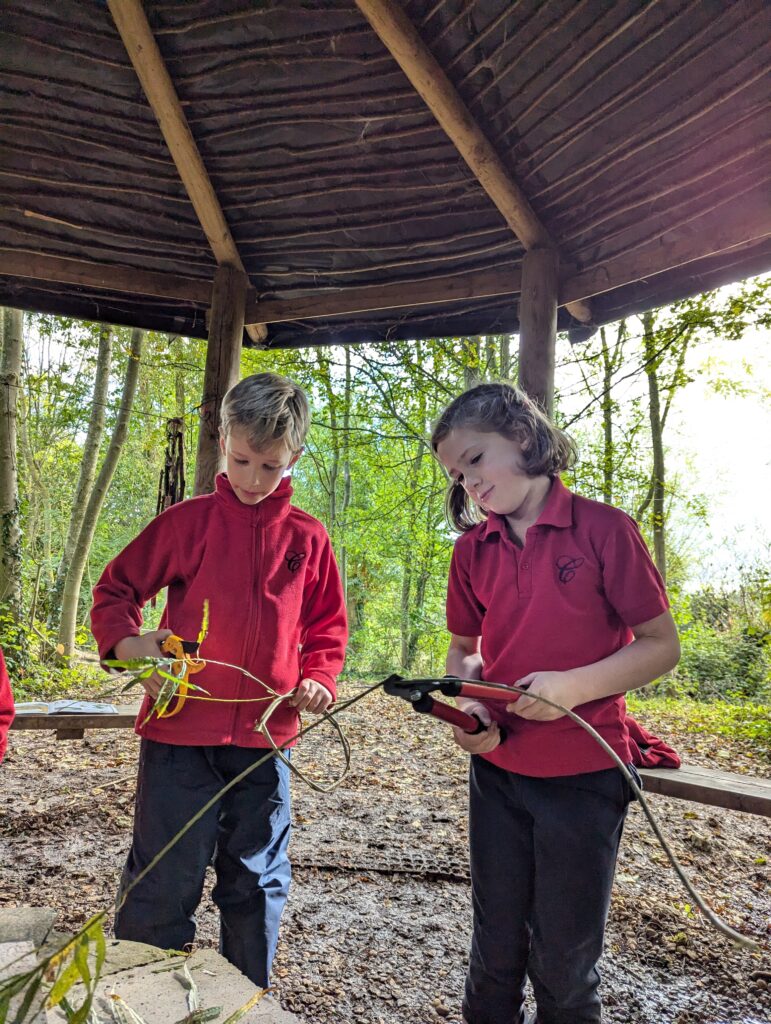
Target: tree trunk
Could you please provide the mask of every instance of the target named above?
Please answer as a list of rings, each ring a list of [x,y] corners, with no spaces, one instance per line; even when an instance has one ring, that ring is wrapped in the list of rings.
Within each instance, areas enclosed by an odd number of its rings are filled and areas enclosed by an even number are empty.
[[[182,364],[185,357],[184,345],[182,339],[179,335],[169,336],[170,351],[175,365],[175,416],[184,421],[186,413],[186,401],[184,368]]]
[[[663,442],[663,428],[659,393],[658,368],[655,352],[655,336],[653,326],[653,314],[649,312],[642,316],[644,330],[643,337],[645,364],[649,394],[649,414],[653,452],[653,465],[651,486],[652,492],[652,523],[654,546],[654,561],[662,577],[666,581],[665,494],[665,462]]]
[[[603,371],[602,411],[603,431],[603,501],[611,505],[613,499],[614,442],[613,435],[613,401],[611,393],[614,366],[610,355],[604,326],[600,330]]]
[[[338,545],[338,553],[340,561],[341,577],[346,608],[348,607],[348,571],[349,573],[347,542],[347,512],[350,505],[352,491],[350,465],[350,430],[352,383],[351,350],[347,344],[344,348],[345,362],[345,379],[342,446],[343,467],[343,490],[342,503],[340,511],[340,527]]]
[[[402,583],[400,601],[400,667],[402,672],[407,672],[409,664],[409,640],[411,629],[410,605],[412,577],[410,553],[408,551],[403,567]]]
[[[103,436],[112,356],[113,331],[109,325],[101,325],[91,411],[84,445],[79,477],[71,512],[67,535],[53,588],[49,597],[48,612],[48,625],[53,628],[58,625],[62,594],[93,486],[98,458]]]
[[[510,335],[506,334],[500,336],[500,375],[503,381],[509,380],[511,372]]]
[[[473,387],[480,382],[480,342],[479,337],[470,337],[462,339],[462,350],[464,381],[464,387],[468,389]]]
[[[67,658],[73,654],[76,624],[81,585],[99,515],[113,476],[128,430],[131,411],[137,387],[144,334],[141,329],[132,329],[130,350],[119,411],[105,458],[89,499],[63,590],[62,610],[58,638],[63,653]]]
[[[409,673],[417,648],[415,640],[416,627],[425,599],[426,582],[424,578],[426,566],[425,558],[421,558],[421,547],[416,542],[415,519],[408,524],[409,540],[404,552],[402,586],[400,605],[400,662],[402,672]],[[428,449],[426,441],[421,440],[409,471],[407,489],[411,502],[415,501],[423,460]],[[427,405],[425,389],[419,389],[417,418],[421,438],[427,437]],[[416,341],[415,360],[417,365],[423,365],[423,344]],[[479,352],[479,339],[468,339],[475,343],[477,356]]]
[[[23,313],[19,310],[5,308],[3,312],[2,353],[0,360],[0,388],[2,395],[2,406],[0,410],[0,518],[1,530],[0,553],[0,607],[10,612],[15,622],[19,624],[21,615],[21,535],[19,515],[17,456],[17,410],[23,348]]]

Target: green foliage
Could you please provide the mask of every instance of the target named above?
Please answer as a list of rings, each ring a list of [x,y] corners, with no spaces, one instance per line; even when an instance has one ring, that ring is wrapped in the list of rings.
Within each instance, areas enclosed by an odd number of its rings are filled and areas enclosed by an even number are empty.
[[[680,662],[672,676],[659,684],[659,688],[669,693],[709,700],[713,699],[766,701],[771,698],[771,575],[764,564],[743,568],[739,579],[730,586],[711,583],[690,594],[680,596],[675,612],[679,627],[682,653]]]
[[[23,680],[29,675],[31,658],[30,639],[28,630],[18,622],[12,611],[7,607],[3,607],[0,611],[0,641],[9,675],[12,680]],[[18,686],[14,686],[15,693]]]
[[[699,621],[695,621],[680,633],[682,653],[676,676],[678,689],[689,696],[701,698],[767,699],[771,697],[769,686],[771,663],[764,635],[735,628],[719,630]]]
[[[90,691],[103,682],[102,674],[96,667],[90,668],[81,665],[64,663],[56,652],[56,633],[41,622],[35,622],[33,629],[22,623],[17,623],[10,613],[0,613],[0,645],[4,654],[16,701],[55,699]],[[85,646],[90,638],[82,627],[77,638],[79,643]]]
[[[454,538],[442,514],[445,480],[427,445],[433,419],[447,402],[475,379],[511,375],[515,338],[494,336],[275,351],[243,350],[242,374],[271,369],[296,379],[310,395],[313,421],[310,437],[293,479],[296,503],[323,521],[331,534],[345,584],[352,633],[346,672],[350,676],[401,671],[435,672],[443,667],[447,640],[444,611],[447,572]],[[49,617],[47,603],[63,544],[88,419],[99,326],[49,316],[29,316],[23,400],[25,433],[20,458],[24,543],[23,606],[35,621]],[[577,436],[582,457],[570,483],[587,496],[610,500],[643,521],[651,476],[649,409],[639,322],[605,327],[605,331],[563,357],[556,373],[564,391],[557,399],[557,418]],[[106,563],[138,533],[154,515],[168,418],[180,416],[184,421],[188,497],[192,490],[205,343],[148,333],[129,435],[99,522],[83,584],[79,614],[81,637],[86,643],[90,590]],[[728,344],[757,322],[769,322],[769,281],[760,280],[688,301],[656,314],[655,362],[664,406],[677,398],[699,369],[682,357],[686,338],[691,352],[701,339],[718,335]],[[769,628],[735,608],[730,621],[710,623],[688,606],[680,621],[685,651],[682,669],[672,685],[684,693],[764,693],[765,638],[759,646],[753,630]],[[48,651],[25,667],[23,659],[47,646],[37,635],[12,635],[5,627],[14,677],[31,696],[85,685],[51,669]],[[696,524],[708,520],[708,502],[673,477],[667,479],[666,515]],[[692,570],[686,546],[668,535],[668,586],[682,604]],[[128,332],[117,329],[105,437],[113,426],[128,347]],[[705,372],[721,387],[750,387],[748,372],[737,365],[735,374],[710,366]],[[156,627],[164,600],[160,594],[157,606],[144,609],[146,628]]]
[[[704,733],[738,742],[745,747],[746,752],[765,761],[771,761],[771,706],[767,703],[748,701],[737,703],[720,700],[708,701],[697,700],[686,697],[649,697],[638,691],[627,696],[627,703],[632,715],[642,713],[660,729],[662,734],[676,738],[677,734]]]
[[[90,918],[76,934],[38,962],[31,970],[6,977],[0,984],[0,1024],[20,1024],[35,1017],[43,1006],[55,1007],[62,1004],[68,1024],[87,1024],[91,1018],[94,995],[106,956],[106,944],[104,930],[105,910]],[[82,985],[82,1003],[74,1009],[66,998],[75,985]],[[12,1010],[10,1000],[18,1001]]]

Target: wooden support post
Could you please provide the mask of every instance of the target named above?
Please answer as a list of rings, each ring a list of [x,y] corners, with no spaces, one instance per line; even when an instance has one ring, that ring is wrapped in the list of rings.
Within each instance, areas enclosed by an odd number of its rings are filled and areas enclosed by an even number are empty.
[[[198,495],[213,491],[215,478],[220,467],[219,422],[222,400],[228,389],[236,383],[239,377],[241,348],[243,335],[247,280],[246,275],[236,267],[224,263],[216,270],[213,287],[202,405],[200,409],[200,420],[194,493]]]
[[[557,250],[550,248],[535,248],[528,251],[523,258],[519,318],[520,322],[519,385],[527,394],[537,402],[551,419],[553,412],[553,404],[559,262]]]

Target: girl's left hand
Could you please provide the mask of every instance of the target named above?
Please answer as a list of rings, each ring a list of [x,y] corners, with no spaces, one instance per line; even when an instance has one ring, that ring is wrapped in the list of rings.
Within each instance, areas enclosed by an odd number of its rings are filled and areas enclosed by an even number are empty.
[[[506,710],[528,720],[539,721],[551,721],[564,717],[564,712],[530,696],[530,694],[538,694],[571,710],[582,701],[578,692],[577,683],[568,671],[542,671],[531,673],[516,682],[517,687],[528,687],[528,694],[521,696],[515,701],[506,706]]]
[[[294,695],[289,703],[300,712],[307,711],[312,714],[321,714],[332,704],[332,694],[323,684],[310,678],[304,678],[298,685]]]

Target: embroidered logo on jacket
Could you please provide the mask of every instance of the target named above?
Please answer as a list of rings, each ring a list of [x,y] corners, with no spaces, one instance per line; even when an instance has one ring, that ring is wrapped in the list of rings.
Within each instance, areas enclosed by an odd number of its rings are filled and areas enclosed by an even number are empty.
[[[306,557],[306,552],[301,552],[289,551],[285,556],[285,561],[290,572],[294,573],[299,570],[303,561]]]
[[[559,573],[559,579],[560,583],[566,584],[573,580],[576,574],[576,570],[583,564],[585,558],[581,557],[560,556],[556,561],[556,565]]]

